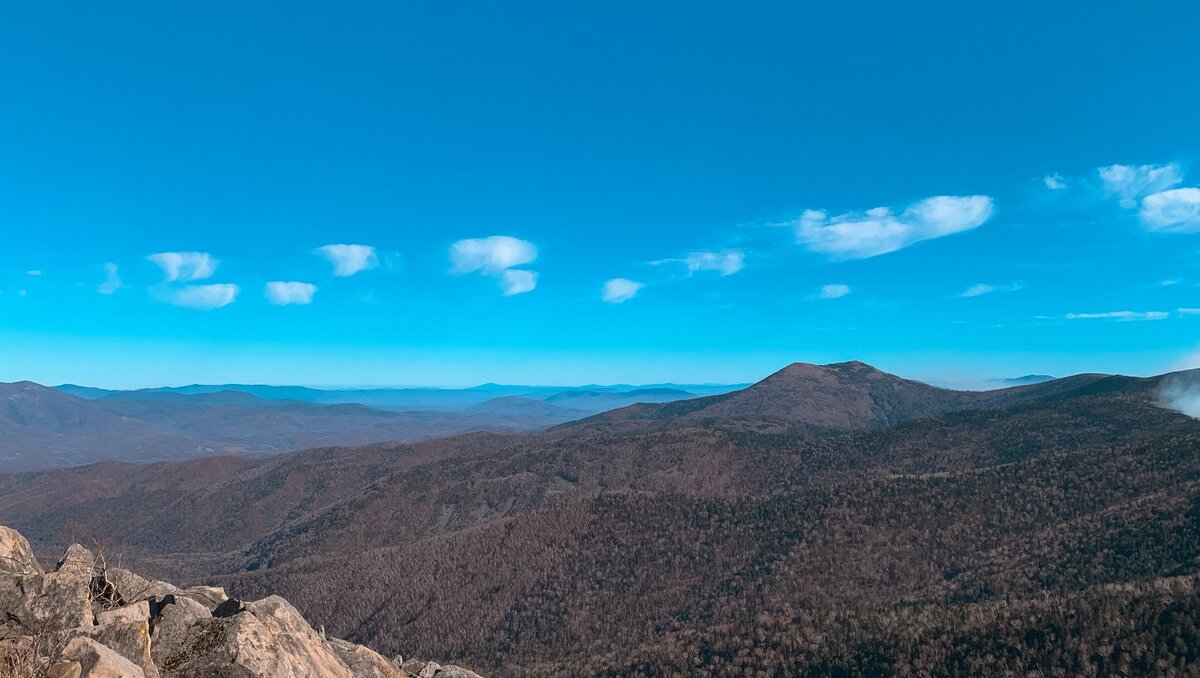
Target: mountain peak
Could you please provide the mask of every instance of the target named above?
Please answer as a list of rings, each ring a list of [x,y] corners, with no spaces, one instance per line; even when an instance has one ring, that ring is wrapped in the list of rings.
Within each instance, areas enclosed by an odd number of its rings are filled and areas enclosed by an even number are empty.
[[[50,391],[54,390],[37,383],[26,380],[12,382],[0,382],[0,392],[22,392],[45,391]]]
[[[802,362],[795,362],[772,374],[750,387],[775,383],[785,380],[801,379],[825,381],[837,381],[849,378],[865,379],[878,378],[885,378],[900,381],[907,381],[900,377],[883,371],[868,364],[860,361],[847,361],[822,365]]]
[[[822,367],[839,370],[853,370],[851,371],[868,370],[878,372],[883,372],[875,367],[864,362],[856,360],[846,361],[826,364]]]
[[[30,381],[18,381],[5,383],[0,382],[0,396],[17,399],[51,403],[67,404],[84,403],[83,399],[71,394],[67,393]]]
[[[800,362],[792,363],[745,389],[722,395],[662,405],[639,405],[601,416],[607,420],[662,420],[666,419],[723,420],[760,429],[802,427],[824,430],[850,430],[883,426],[953,410],[961,405],[961,394],[891,375],[859,360],[822,365]]]

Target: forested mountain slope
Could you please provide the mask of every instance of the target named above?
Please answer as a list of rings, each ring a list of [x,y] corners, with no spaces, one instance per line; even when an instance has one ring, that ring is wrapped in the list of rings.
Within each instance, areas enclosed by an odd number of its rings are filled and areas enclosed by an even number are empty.
[[[125,547],[126,557],[157,575],[219,583],[245,598],[277,591],[329,631],[389,652],[403,647],[506,675],[675,671],[735,675],[753,661],[767,671],[820,672],[926,669],[946,675],[1052,659],[1074,666],[1113,668],[1162,659],[1175,668],[1192,662],[1194,626],[1170,621],[1192,609],[1191,579],[1200,569],[1200,422],[1162,406],[1164,380],[1089,375],[980,394],[941,391],[854,364],[780,372],[794,387],[816,372],[826,389],[854,391],[839,413],[871,416],[869,425],[808,426],[789,413],[833,415],[840,400],[765,404],[753,391],[765,385],[780,400],[808,398],[813,389],[778,388],[777,377],[703,407],[721,406],[721,416],[671,416],[645,428],[602,419],[540,433],[468,435],[413,444],[312,450],[259,461],[207,460],[177,464],[97,467],[93,483],[74,470],[0,477],[0,513],[37,543],[51,545],[76,529]],[[996,653],[997,628],[1027,631],[1011,654]],[[151,557],[154,543],[169,536],[181,552]],[[1126,619],[1109,618],[1115,600],[1137,611]],[[1054,633],[1070,634],[1070,643],[1036,639]],[[346,573],[372,571],[369,586]],[[59,490],[67,479],[86,490]]]

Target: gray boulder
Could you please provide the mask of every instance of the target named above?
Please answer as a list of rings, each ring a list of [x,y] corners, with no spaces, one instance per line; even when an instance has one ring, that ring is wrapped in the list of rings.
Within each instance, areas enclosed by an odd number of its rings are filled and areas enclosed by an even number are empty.
[[[431,662],[390,661],[364,646],[328,637],[311,626],[293,606],[276,596],[249,603],[228,597],[222,588],[198,585],[184,589],[119,568],[107,568],[87,549],[75,543],[64,551],[54,572],[44,572],[22,535],[0,525],[0,665],[4,657],[43,667],[38,675],[60,678],[480,678],[476,673]]]
[[[221,587],[201,586],[194,586],[180,590],[176,595],[187,597],[192,599],[202,604],[211,611],[230,599],[225,591]]]
[[[237,678],[243,676],[260,676],[274,678],[354,678],[354,675],[320,636],[291,605],[281,598],[274,596],[247,604],[244,611],[223,617],[214,617],[194,623],[186,646],[164,659],[160,666],[163,677],[205,676]]]
[[[159,678],[159,672],[151,657],[151,641],[148,620],[113,622],[85,629],[77,629],[68,632],[68,638],[87,637],[108,648],[140,668],[146,678]]]
[[[375,652],[363,646],[337,639],[330,638],[325,642],[356,678],[405,678],[405,674],[394,664]]]
[[[76,662],[80,667],[80,678],[145,678],[142,669],[111,649],[90,638],[80,636],[73,638],[66,646],[60,658],[66,662]]]
[[[82,672],[82,666],[78,661],[60,660],[52,664],[47,670],[47,678],[81,678]]]
[[[155,611],[151,626],[151,655],[157,665],[162,666],[169,659],[182,653],[192,644],[195,635],[193,628],[198,622],[212,618],[210,612],[201,604],[189,598],[172,596],[154,601],[153,607]]]
[[[414,659],[410,659],[402,663],[401,668],[406,674],[415,678],[483,678],[477,674],[469,670],[453,665],[443,666],[433,661],[425,662]]]
[[[100,625],[128,622],[150,622],[150,609],[148,600],[121,607],[95,613],[95,624]]]
[[[71,573],[89,580],[98,574],[95,554],[79,544],[71,544],[64,552],[57,562],[56,571]]]
[[[30,575],[43,574],[44,570],[34,555],[29,543],[22,535],[8,527],[0,526],[0,573],[5,573],[17,575]]]
[[[60,629],[93,626],[90,581],[69,572],[54,572],[42,574],[18,576],[10,575],[0,575],[0,618],[15,619],[18,624],[30,630],[55,628]]]
[[[107,568],[106,575],[118,603],[126,605],[153,598],[176,593],[180,590],[173,585],[163,582],[144,578],[126,569],[120,568]]]

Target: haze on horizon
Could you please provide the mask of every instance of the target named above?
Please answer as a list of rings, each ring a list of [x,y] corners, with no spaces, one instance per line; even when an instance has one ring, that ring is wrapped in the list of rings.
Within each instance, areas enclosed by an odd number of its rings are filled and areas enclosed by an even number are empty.
[[[861,360],[902,376],[942,384],[973,384],[992,378],[1101,372],[1149,375],[1199,365],[1200,140],[1192,113],[1200,102],[1190,48],[1200,9],[1183,1],[1089,7],[1016,2],[997,9],[922,3],[860,11],[853,6],[653,7],[630,3],[553,7],[521,3],[471,8],[365,3],[354,8],[223,5],[20,5],[2,11],[0,53],[9,105],[0,106],[0,380],[126,388],[195,383],[256,383],[324,386],[471,386],[479,384],[748,383],[791,363]]]

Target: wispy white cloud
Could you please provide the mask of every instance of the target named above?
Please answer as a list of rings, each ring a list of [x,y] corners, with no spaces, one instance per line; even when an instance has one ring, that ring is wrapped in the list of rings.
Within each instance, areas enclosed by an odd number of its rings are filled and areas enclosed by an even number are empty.
[[[373,269],[378,266],[378,259],[375,248],[371,246],[358,244],[330,244],[317,248],[316,252],[332,264],[334,277],[348,277],[365,270]]]
[[[205,284],[203,285],[188,285],[169,292],[166,298],[170,303],[178,306],[200,310],[214,310],[228,305],[234,302],[240,290],[236,284]]]
[[[677,269],[682,276],[690,277],[702,272],[716,272],[723,276],[732,275],[744,269],[745,259],[745,253],[738,249],[728,249],[724,250],[702,250],[689,252],[686,256],[661,259],[649,261],[648,265]]]
[[[206,279],[212,276],[216,271],[219,261],[206,252],[187,251],[185,252],[162,252],[149,255],[147,259],[156,264],[163,271],[165,280],[170,282],[179,281],[187,282]]]
[[[1060,190],[1065,189],[1067,185],[1064,176],[1058,173],[1054,173],[1043,176],[1043,182],[1046,188],[1050,190]]]
[[[1183,168],[1177,163],[1168,163],[1163,165],[1146,164],[1137,166],[1116,164],[1098,168],[1096,172],[1105,195],[1117,198],[1122,208],[1131,209],[1139,207],[1138,216],[1141,223],[1146,229],[1153,232],[1182,234],[1200,232],[1200,187],[1180,187],[1185,178]]]
[[[836,259],[858,259],[872,257],[902,249],[916,243],[974,229],[986,222],[994,212],[994,201],[990,196],[975,195],[971,196],[936,196],[914,203],[898,214],[887,207],[879,207],[862,212],[847,213],[831,217],[822,211],[808,210],[792,225],[797,241],[812,251],[828,255]]]
[[[982,283],[978,283],[967,288],[959,296],[963,298],[971,298],[997,292],[1012,292],[1017,291],[1023,288],[1022,283],[1014,283],[1007,285],[998,285]]]
[[[1137,166],[1115,164],[1099,168],[1095,171],[1100,180],[1105,193],[1118,198],[1121,205],[1126,208],[1134,208],[1140,198],[1172,188],[1183,182],[1183,170],[1177,163],[1169,163],[1165,165],[1155,165],[1149,164]]]
[[[538,255],[537,247],[530,242],[509,236],[492,236],[484,238],[468,239],[459,240],[451,245],[450,252],[453,273],[460,275],[475,272],[494,274],[507,269],[528,264],[536,260]]]
[[[1148,195],[1143,199],[1139,215],[1142,223],[1148,230],[1170,233],[1191,233],[1200,231],[1200,188],[1186,187],[1162,191]]]
[[[1111,312],[1089,313],[1070,313],[1065,316],[1067,320],[1088,320],[1093,319],[1127,321],[1146,321],[1167,319],[1170,313],[1159,311],[1140,312],[1124,311],[1113,311]]]
[[[744,252],[736,250],[708,251],[698,251],[690,252],[683,260],[689,275],[704,271],[716,271],[722,276],[729,276],[741,271],[744,266]]]
[[[26,271],[27,275],[34,277],[39,277],[43,275],[43,271],[39,269],[33,269]]]
[[[624,278],[616,278],[608,280],[604,283],[601,297],[604,302],[616,304],[620,304],[632,298],[644,287],[643,283]]]
[[[1000,288],[994,285],[979,283],[968,288],[958,296],[965,298],[975,297],[991,293],[996,291]]]
[[[291,281],[272,281],[265,284],[264,293],[269,302],[276,305],[305,305],[310,304],[318,288],[313,284],[305,282]]]
[[[1178,311],[1181,315],[1200,315],[1200,308],[1186,308],[1179,308]]]
[[[483,275],[498,277],[503,295],[511,296],[532,291],[536,287],[538,276],[537,271],[514,268],[535,262],[539,251],[533,243],[513,237],[497,235],[481,238],[459,240],[452,244],[449,250],[452,274],[463,275],[477,272]]]
[[[112,262],[105,262],[104,267],[106,277],[104,282],[97,286],[97,292],[101,294],[108,295],[113,293],[124,286],[118,272],[118,268],[116,264]]]
[[[522,269],[509,269],[500,272],[501,288],[504,296],[511,296],[529,292],[534,290],[536,286],[539,274],[535,271]]]
[[[851,288],[847,285],[843,284],[828,284],[821,287],[816,297],[823,300],[836,299],[846,296],[851,292]]]

